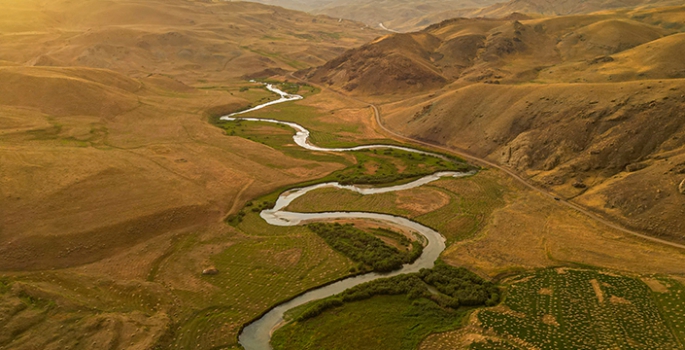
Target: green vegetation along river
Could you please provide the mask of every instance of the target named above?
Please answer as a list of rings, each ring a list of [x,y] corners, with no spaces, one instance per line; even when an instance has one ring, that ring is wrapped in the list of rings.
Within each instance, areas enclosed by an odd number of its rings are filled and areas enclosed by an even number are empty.
[[[435,230],[405,218],[386,214],[362,212],[297,213],[284,210],[291,202],[313,190],[330,187],[352,191],[365,195],[400,191],[419,187],[444,177],[462,177],[472,175],[476,172],[439,172],[418,179],[412,182],[395,186],[374,188],[351,185],[345,185],[335,182],[314,185],[285,192],[280,195],[273,208],[264,210],[259,214],[267,223],[277,226],[294,226],[312,222],[330,221],[344,219],[367,219],[398,225],[424,237],[427,243],[421,256],[412,263],[403,265],[402,268],[389,273],[369,273],[348,278],[309,291],[271,309],[260,318],[246,326],[239,336],[239,342],[247,350],[271,350],[270,341],[273,330],[283,323],[285,312],[303,304],[335,295],[361,284],[383,278],[418,272],[422,269],[431,269],[445,248],[445,238]],[[301,96],[288,94],[269,84],[266,88],[280,95],[280,99],[252,109],[222,117],[221,120],[232,121],[236,120],[275,123],[289,126],[297,131],[293,138],[298,145],[308,150],[324,152],[346,152],[370,149],[388,148],[443,158],[445,156],[401,146],[381,145],[369,145],[346,148],[321,148],[309,143],[309,131],[299,124],[271,119],[249,118],[239,118],[235,116],[278,103],[299,100]]]

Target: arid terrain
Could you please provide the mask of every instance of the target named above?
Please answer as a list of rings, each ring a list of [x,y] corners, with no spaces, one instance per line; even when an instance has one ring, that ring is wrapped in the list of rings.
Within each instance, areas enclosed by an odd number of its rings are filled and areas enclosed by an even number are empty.
[[[361,219],[339,220],[349,236],[337,239],[305,225],[271,226],[260,215],[284,190],[332,181],[369,188],[403,185],[441,171],[478,171],[462,178],[442,178],[414,188],[370,195],[334,188],[317,189],[293,201],[285,210],[306,213],[333,211],[384,213],[402,217],[439,232],[446,242],[434,269],[370,285],[287,311],[287,326],[274,332],[274,348],[405,349],[526,349],[619,348],[629,342],[637,348],[682,348],[685,338],[684,294],[685,134],[685,6],[669,1],[509,1],[408,1],[365,3],[354,1],[262,1],[268,4],[224,1],[98,0],[0,1],[0,349],[242,349],[238,336],[245,326],[279,303],[331,282],[376,269],[377,257],[406,263],[426,241],[407,228]],[[265,107],[244,116],[295,122],[311,131],[310,142],[325,149],[375,144],[402,146],[440,153],[431,155],[382,148],[335,153],[301,148],[294,140],[291,127],[266,122],[222,121],[219,117],[277,99],[264,82],[304,99]],[[672,245],[642,239],[628,231],[664,240]]]
[[[433,23],[452,17],[451,13],[461,11],[469,12],[496,4],[499,0],[430,0],[386,0],[376,1],[342,0],[297,1],[289,0],[258,0],[257,2],[303,11],[315,14],[320,14],[363,22],[371,27],[381,28],[381,24],[389,30],[406,31],[418,30]]]
[[[683,240],[682,216],[685,200],[678,185],[683,181],[683,122],[680,112],[685,101],[683,96],[685,67],[676,59],[681,53],[685,36],[681,31],[685,7],[610,13],[591,15],[520,20],[459,19],[446,21],[418,33],[388,35],[347,53],[319,68],[300,73],[312,80],[378,102],[387,127],[410,137],[436,144],[449,146],[494,161],[522,174],[538,185],[632,227],[656,236]]]
[[[372,27],[384,29],[391,31],[408,32],[418,31],[432,24],[438,23],[448,19],[461,17],[468,18],[503,18],[515,13],[524,14],[535,17],[585,14],[606,10],[623,9],[650,8],[681,5],[681,1],[675,0],[587,0],[583,1],[571,0],[554,1],[544,0],[417,0],[388,0],[378,1],[342,0],[318,0],[308,1],[286,0],[257,0],[256,2],[288,8],[315,14],[322,14],[337,18],[349,19],[362,22]]]

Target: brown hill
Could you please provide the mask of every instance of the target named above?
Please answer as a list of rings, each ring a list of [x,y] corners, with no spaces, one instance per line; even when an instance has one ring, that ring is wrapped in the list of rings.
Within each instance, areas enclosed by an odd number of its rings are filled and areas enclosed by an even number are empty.
[[[471,11],[497,3],[502,0],[379,0],[375,1],[353,0],[319,0],[309,1],[287,0],[253,0],[257,2],[279,6],[339,18],[349,19],[362,22],[373,28],[382,28],[380,24],[392,31],[407,32],[421,29],[426,26],[453,17],[450,13],[456,11],[467,9]]]
[[[542,18],[522,20],[496,19],[458,19],[448,20],[428,27],[420,33],[396,34],[380,38],[360,48],[351,50],[319,68],[299,73],[316,81],[357,93],[409,93],[455,82],[518,83],[536,81],[546,82],[621,81],[642,78],[656,78],[677,77],[680,71],[680,61],[667,59],[678,54],[682,38],[673,25],[660,19],[665,13],[675,20],[677,13],[684,17],[683,7],[664,10],[623,12],[576,16]],[[649,52],[651,47],[659,47],[654,54]],[[411,74],[408,81],[400,72]],[[414,66],[406,66],[410,62],[414,62]]]
[[[286,157],[272,149],[264,150],[243,139],[229,138],[207,122],[205,111],[231,111],[270,97],[270,93],[240,79],[264,70],[280,74],[324,62],[345,50],[377,37],[377,33],[358,23],[317,16],[253,3],[173,1],[0,1],[0,128],[0,246],[0,271],[78,266],[111,257],[147,240],[213,224],[251,193],[316,176],[331,164],[300,172],[291,169],[309,167],[314,163]]]
[[[54,68],[22,67],[0,67],[0,105],[9,106],[34,108],[42,113],[58,116],[73,115],[82,115],[108,117],[112,117],[133,109],[138,106],[138,100],[134,93],[141,89],[141,83],[111,71],[105,70],[82,68],[68,68],[64,69]]]
[[[509,20],[457,19],[430,26],[420,33],[395,35],[382,38],[305,74],[312,80],[361,95],[375,92],[374,99],[381,102],[384,119],[388,126],[416,139],[457,148],[496,161],[525,175],[538,184],[638,229],[675,240],[685,240],[681,220],[685,199],[679,192],[685,158],[685,120],[680,112],[685,106],[685,68],[682,61],[674,58],[684,55],[685,37],[673,23],[685,23],[685,7],[609,12],[591,15]],[[350,72],[377,72],[378,67],[397,66],[396,56],[411,57],[416,66],[405,71],[421,70],[426,82],[439,74],[447,80],[443,85],[425,89],[407,85],[400,74],[385,76],[393,82],[374,86],[375,75],[359,74],[352,79]],[[431,38],[430,45],[408,45],[413,38]],[[371,53],[376,57],[372,64],[364,58]]]
[[[488,31],[505,23],[505,21],[460,19],[451,21],[449,25],[435,25],[422,32],[415,33],[387,35],[357,49],[351,50],[321,67],[298,73],[313,81],[338,87],[347,91],[366,94],[407,93],[436,89],[458,78],[465,68],[472,66],[479,51],[484,47]]]
[[[340,85],[344,90],[371,94],[386,91],[390,89],[398,89],[406,91],[419,91],[440,87],[448,81],[432,63],[435,52],[440,43],[440,39],[430,34],[424,33],[400,34],[383,37],[358,49],[352,50],[336,59],[329,62],[321,68],[309,73],[308,78],[333,85]]]
[[[521,13],[560,16],[578,14],[585,14],[599,11],[626,8],[633,9],[643,7],[660,7],[672,5],[681,5],[681,2],[672,0],[560,0],[512,0],[508,2],[503,2],[482,8],[464,11],[458,14],[459,16],[501,18],[515,12]]]
[[[0,227],[0,349],[96,349],[211,348],[236,346],[239,327],[260,312],[264,296],[217,301],[214,295],[237,295],[198,279],[205,263],[244,238],[239,231],[223,222],[224,217],[241,209],[245,202],[284,186],[322,177],[343,166],[315,158],[305,159],[241,137],[232,137],[210,123],[218,116],[275,97],[259,84],[246,81],[241,77],[257,74],[277,75],[319,64],[380,35],[359,23],[250,3],[173,0],[92,0],[22,1],[0,0]],[[197,310],[229,303],[243,309],[201,331],[212,336],[184,343],[185,331],[174,331],[193,322]],[[329,96],[298,107],[317,115],[320,105],[343,104]],[[338,113],[354,117],[357,110]]]
[[[343,48],[350,48],[378,36],[378,32],[363,27],[360,23],[319,16],[254,3],[170,1],[153,0],[125,2],[67,1],[42,2],[38,1],[17,2],[5,1],[0,2],[5,14],[0,21],[0,59],[27,65],[46,66],[82,66],[115,70],[130,75],[171,74],[182,79],[207,78],[210,72],[213,79],[230,79],[269,68],[294,70],[324,63],[340,54]]]

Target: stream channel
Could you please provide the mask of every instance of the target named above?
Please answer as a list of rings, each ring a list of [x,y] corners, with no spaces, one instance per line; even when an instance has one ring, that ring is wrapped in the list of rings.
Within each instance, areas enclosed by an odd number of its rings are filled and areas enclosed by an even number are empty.
[[[422,255],[413,263],[404,265],[401,269],[388,273],[369,273],[343,279],[337,282],[313,289],[273,308],[244,328],[239,336],[239,343],[247,350],[271,350],[270,342],[272,333],[280,326],[284,324],[284,315],[287,311],[311,301],[322,299],[342,292],[357,285],[378,279],[416,272],[424,268],[431,268],[445,248],[445,239],[439,232],[403,217],[384,214],[363,212],[344,212],[298,213],[284,210],[291,202],[311,191],[323,188],[335,188],[352,191],[365,195],[385,193],[405,190],[419,187],[444,177],[462,177],[474,175],[476,172],[438,172],[405,184],[388,187],[372,187],[349,185],[342,185],[336,182],[325,183],[289,190],[280,195],[273,208],[262,211],[259,215],[268,223],[275,226],[295,226],[317,221],[332,221],[342,219],[362,219],[379,221],[401,227],[424,237],[425,246]],[[246,110],[221,117],[224,121],[245,121],[266,122],[286,125],[292,127],[296,132],[293,138],[297,145],[309,150],[321,152],[346,152],[370,149],[395,149],[447,159],[441,155],[400,146],[386,145],[369,145],[346,148],[321,148],[309,143],[310,132],[299,124],[270,119],[236,117],[271,105],[303,99],[303,96],[288,94],[270,84],[266,84],[267,89],[279,95],[279,99]]]

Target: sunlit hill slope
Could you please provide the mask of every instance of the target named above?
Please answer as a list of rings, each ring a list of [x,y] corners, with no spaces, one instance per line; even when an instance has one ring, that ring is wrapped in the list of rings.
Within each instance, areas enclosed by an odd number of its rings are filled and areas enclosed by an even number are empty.
[[[502,19],[453,19],[431,26],[421,32],[389,35],[346,53],[318,68],[300,72],[304,78],[361,96],[372,95],[382,105],[383,119],[391,128],[421,140],[454,147],[498,162],[526,175],[538,184],[631,226],[655,235],[684,240],[682,219],[685,198],[678,189],[685,176],[685,119],[681,113],[685,99],[685,61],[679,59],[685,46],[685,7],[629,11],[606,12],[590,15],[528,19],[518,16]]]

